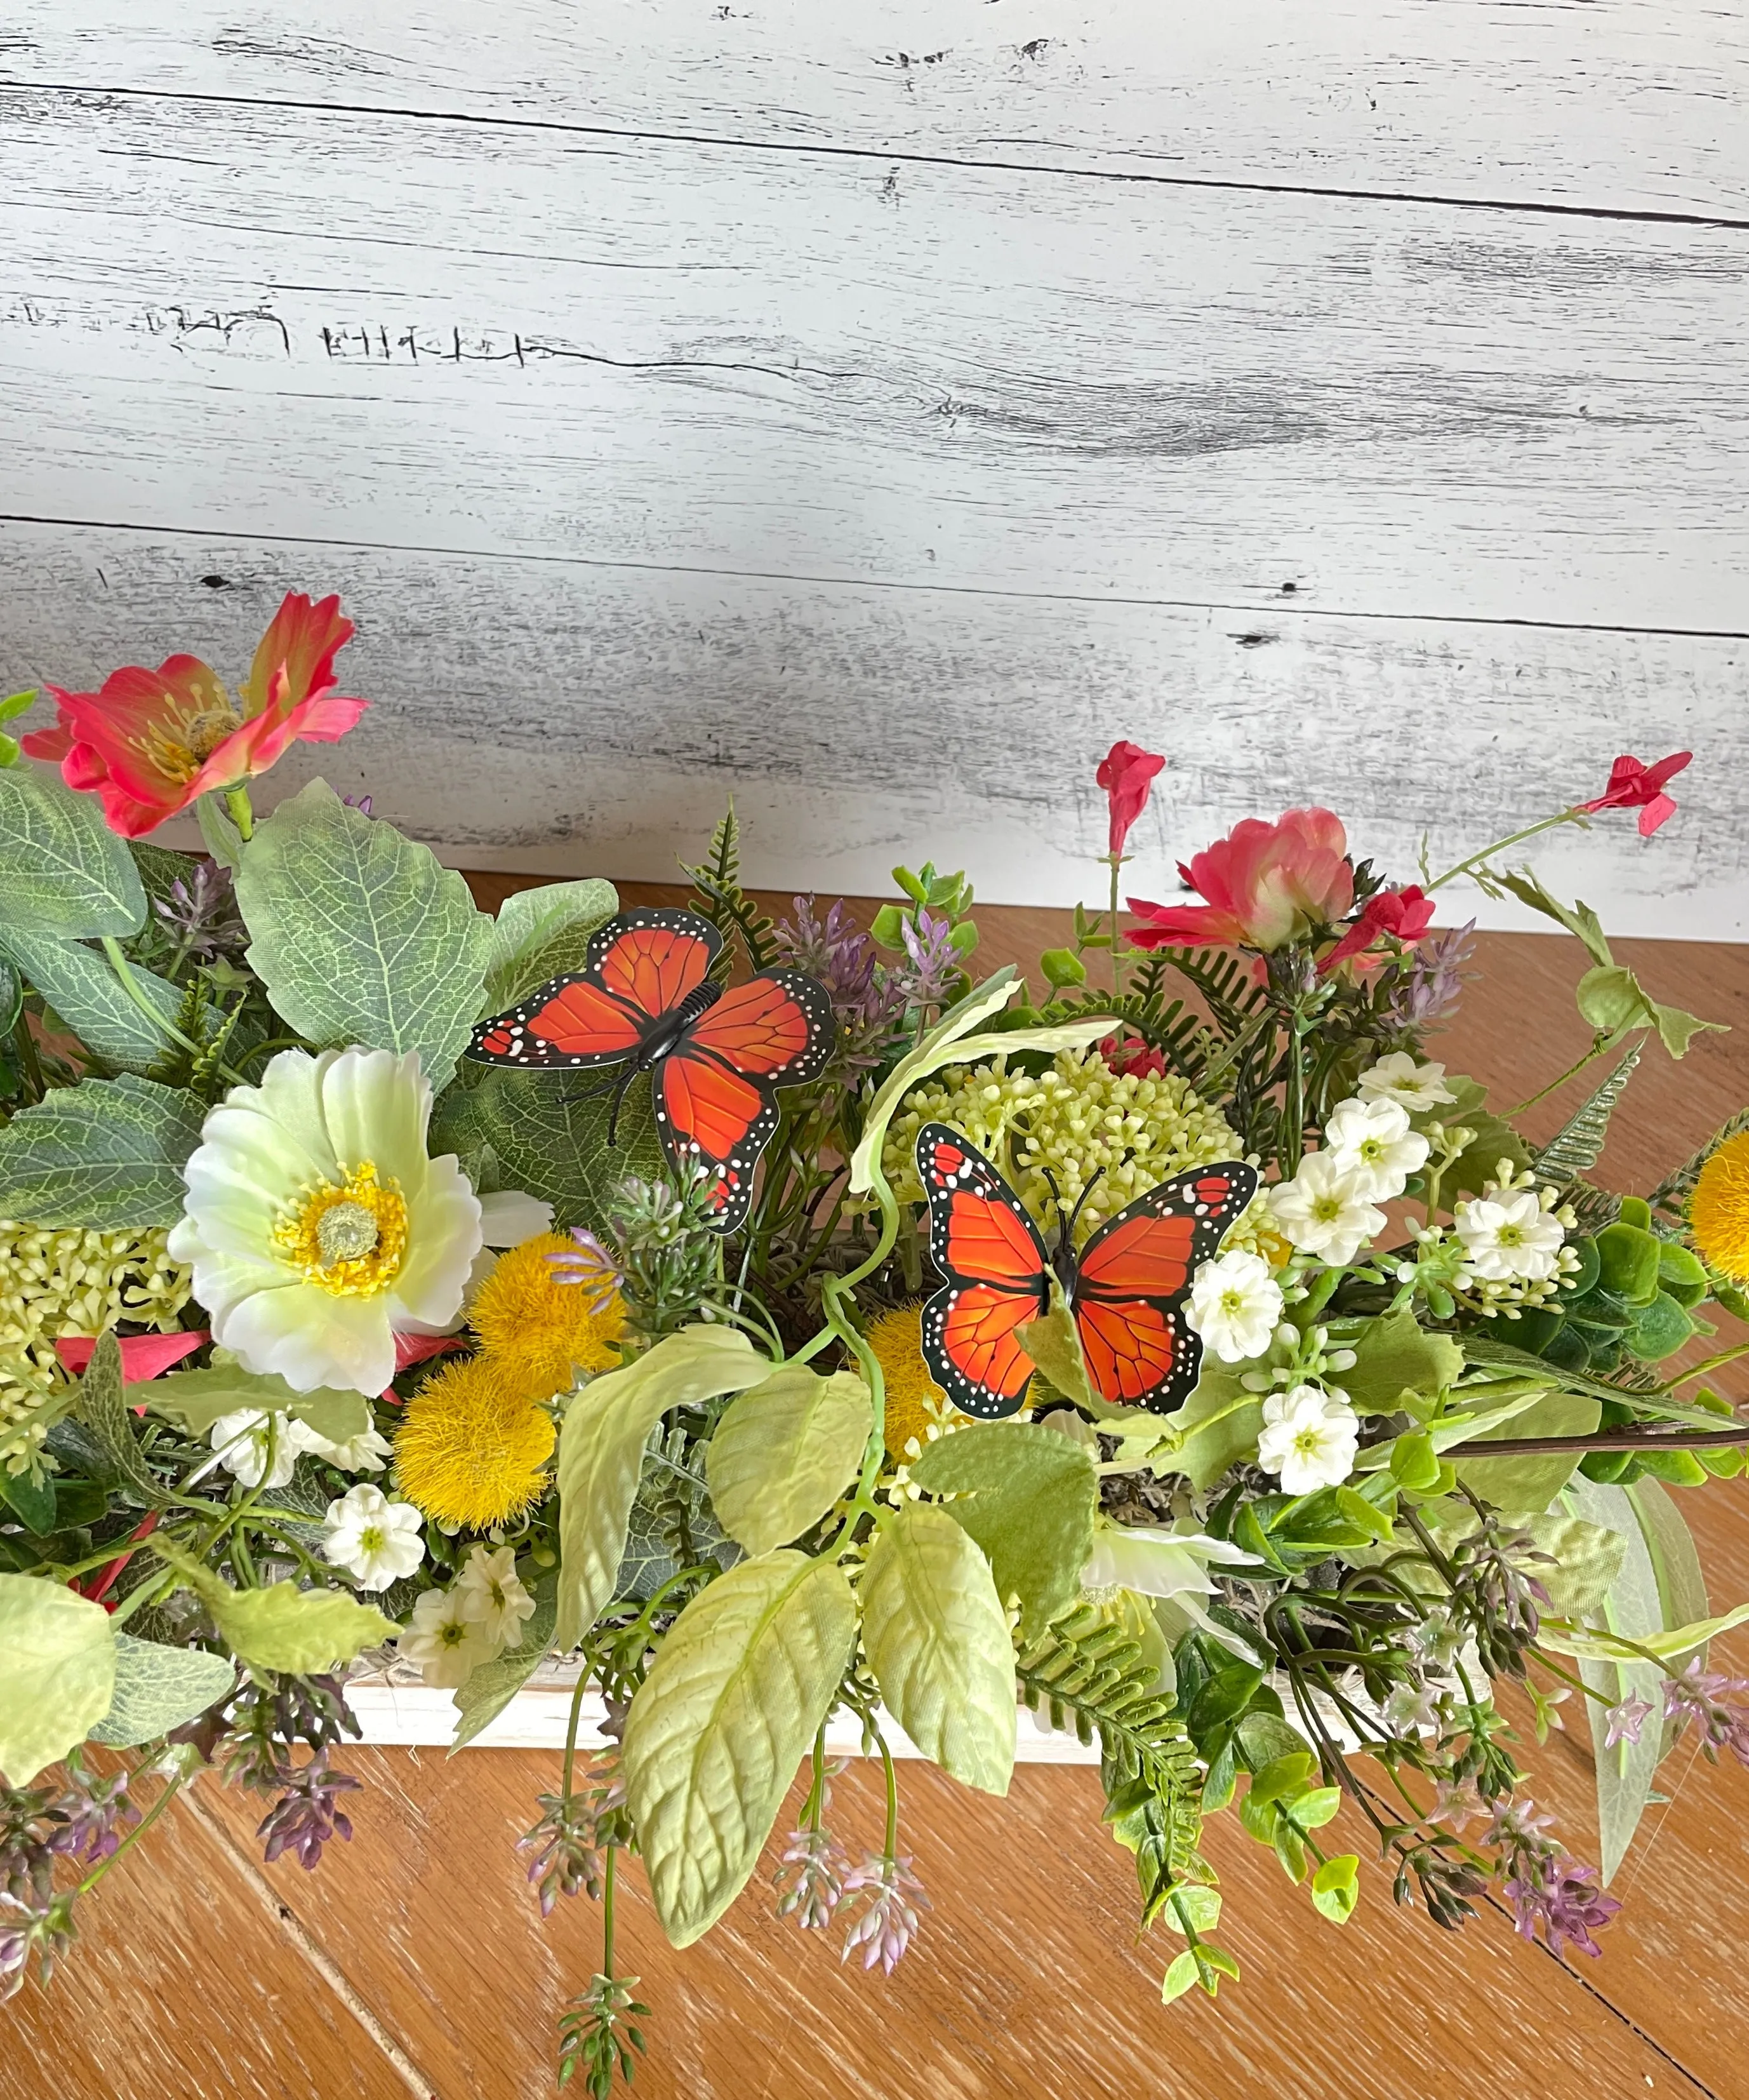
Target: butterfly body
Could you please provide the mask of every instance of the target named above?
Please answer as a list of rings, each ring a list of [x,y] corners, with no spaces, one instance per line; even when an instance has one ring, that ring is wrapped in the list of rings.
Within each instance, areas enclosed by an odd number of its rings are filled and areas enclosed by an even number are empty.
[[[815,1078],[830,1058],[836,1035],[829,995],[816,981],[797,970],[773,969],[726,988],[709,973],[723,944],[716,928],[693,912],[667,907],[639,907],[610,920],[590,938],[583,969],[550,980],[516,1007],[479,1025],[466,1055],[479,1061],[524,1069],[576,1070],[619,1065],[609,1140],[613,1139],[619,1103],[633,1078],[650,1074],[655,1121],[668,1155],[682,1171],[707,1177],[714,1228],[728,1233],[742,1223],[751,1198],[754,1170],[780,1118],[774,1090]]]
[[[1099,1227],[1077,1255],[1067,1217],[1051,1251],[1007,1182],[961,1133],[933,1123],[918,1133],[917,1167],[929,1202],[932,1258],[946,1283],[924,1306],[921,1339],[930,1374],[961,1411],[992,1418],[1019,1409],[1037,1367],[1026,1350],[1021,1330],[1051,1309],[1054,1280],[1072,1312],[1092,1388],[1108,1401],[1170,1413],[1190,1393],[1200,1370],[1201,1342],[1182,1317],[1192,1276],[1256,1192],[1256,1170],[1236,1161],[1191,1170],[1161,1184]]]

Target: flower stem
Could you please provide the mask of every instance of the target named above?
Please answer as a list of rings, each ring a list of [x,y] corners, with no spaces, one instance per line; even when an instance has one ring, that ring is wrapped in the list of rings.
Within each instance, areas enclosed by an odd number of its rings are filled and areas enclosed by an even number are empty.
[[[101,944],[126,995],[156,1030],[165,1034],[197,1060],[206,1054],[202,1048],[159,1011],[145,995],[117,939],[112,936],[101,936]],[[248,1083],[229,1066],[220,1062],[218,1069],[230,1084]]]
[[[589,1670],[585,1667],[579,1674],[570,1705],[562,1770],[562,1796],[568,1802],[572,1795],[577,1736],[579,1732],[581,1705],[589,1682]],[[610,1895],[608,1912],[610,1939],[611,1912]],[[612,1857],[610,1851],[608,1856],[610,1868]]]
[[[618,1846],[609,1845],[605,1849],[602,1878],[603,1949],[601,1964],[603,1974],[610,1978],[615,1975],[615,1874]]]
[[[243,842],[246,844],[252,839],[253,830],[253,810],[246,785],[241,784],[224,792],[223,801]]]
[[[187,1782],[188,1774],[180,1773],[168,1780],[161,1794],[137,1824],[121,1838],[114,1851],[101,1861],[75,1886],[74,1895],[81,1897],[89,1894],[106,1873],[146,1833]]]
[[[1575,805],[1545,818],[1474,853],[1424,886],[1423,894],[1429,894],[1473,869],[1477,864],[1549,830],[1573,821],[1584,821],[1588,814]]]
[[[1589,1049],[1556,1079],[1507,1112],[1507,1120],[1510,1120],[1556,1092],[1586,1066],[1612,1046],[1617,1039],[1606,1033],[1599,1035]]]
[[[1109,911],[1108,928],[1114,998],[1121,999],[1123,995],[1123,972],[1119,938],[1120,878],[1122,856],[1114,853],[1108,857],[1110,871]]]
[[[1749,1353],[1749,1343],[1738,1344],[1721,1352],[1680,1373],[1663,1388],[1664,1393],[1672,1392],[1680,1386],[1699,1376],[1709,1374]]]
[[[897,1857],[898,1822],[898,1798],[894,1762],[884,1736],[876,1731],[875,1740],[883,1761],[887,1797],[887,1813],[883,1855],[889,1866]]]

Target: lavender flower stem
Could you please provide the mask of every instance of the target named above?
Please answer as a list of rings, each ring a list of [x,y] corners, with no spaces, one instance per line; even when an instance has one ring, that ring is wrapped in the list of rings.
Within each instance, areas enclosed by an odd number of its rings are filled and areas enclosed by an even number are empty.
[[[576,1745],[580,1718],[580,1707],[588,1684],[588,1672],[586,1666],[580,1673],[572,1697],[569,1711],[562,1772],[562,1791],[563,1798],[568,1803],[572,1797]]]
[[[883,1851],[886,1860],[892,1863],[897,1857],[898,1822],[898,1798],[894,1762],[884,1736],[876,1732],[876,1740],[883,1760],[887,1796],[887,1819]]]
[[[100,1860],[77,1885],[74,1893],[77,1897],[88,1894],[121,1857],[144,1835],[188,1780],[190,1775],[181,1771],[168,1780],[159,1797],[136,1824],[122,1835],[112,1852]]]

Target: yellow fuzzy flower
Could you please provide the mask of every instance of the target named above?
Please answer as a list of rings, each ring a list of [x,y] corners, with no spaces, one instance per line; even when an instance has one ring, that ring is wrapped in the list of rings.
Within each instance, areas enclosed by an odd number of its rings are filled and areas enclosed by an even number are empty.
[[[579,1371],[593,1374],[617,1367],[620,1357],[612,1345],[625,1333],[625,1310],[617,1290],[601,1310],[591,1311],[593,1293],[587,1286],[557,1282],[548,1254],[562,1252],[575,1255],[575,1242],[567,1236],[551,1232],[529,1239],[502,1255],[478,1289],[469,1317],[474,1331],[503,1374],[519,1379],[523,1397],[542,1401],[572,1388]]]
[[[394,1445],[399,1485],[409,1499],[428,1516],[478,1531],[510,1520],[540,1498],[546,1485],[545,1467],[554,1449],[557,1432],[551,1417],[528,1396],[525,1373],[486,1352],[450,1364],[427,1380],[408,1401]]]
[[[933,1429],[969,1420],[957,1410],[931,1375],[921,1350],[921,1305],[911,1304],[877,1314],[870,1322],[866,1337],[882,1370],[885,1389],[885,1440],[889,1454],[898,1462],[918,1455]]]
[[[1749,1282],[1749,1130],[1731,1136],[1716,1148],[1700,1171],[1690,1202],[1689,1218],[1692,1238],[1698,1251],[1712,1267],[1738,1282]]]

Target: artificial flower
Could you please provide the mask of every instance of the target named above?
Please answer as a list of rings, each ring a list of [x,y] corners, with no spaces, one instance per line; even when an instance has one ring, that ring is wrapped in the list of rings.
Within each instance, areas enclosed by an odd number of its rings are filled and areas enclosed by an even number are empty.
[[[507,1522],[537,1499],[547,1485],[546,1468],[557,1439],[553,1418],[529,1397],[524,1374],[484,1352],[446,1365],[422,1384],[407,1403],[395,1445],[399,1482],[405,1494],[430,1517],[477,1531]]]
[[[607,1312],[620,1291],[622,1276],[615,1259],[596,1235],[583,1227],[573,1227],[562,1239],[560,1249],[548,1251],[544,1258],[557,1285],[579,1291],[591,1313],[598,1317]]]
[[[1373,1202],[1388,1201],[1402,1194],[1410,1176],[1424,1166],[1430,1150],[1428,1138],[1412,1130],[1407,1110],[1395,1101],[1349,1099],[1337,1105],[1331,1112],[1324,1131],[1324,1148],[1338,1171],[1353,1175],[1362,1194]]]
[[[327,1506],[322,1551],[328,1562],[351,1573],[363,1590],[382,1590],[395,1580],[411,1575],[424,1559],[425,1549],[421,1533],[421,1513],[408,1502],[390,1502],[377,1485],[362,1482]]]
[[[1260,1356],[1267,1348],[1282,1315],[1284,1299],[1268,1262],[1258,1254],[1235,1250],[1204,1264],[1196,1276],[1186,1308],[1186,1320],[1220,1361],[1231,1364]]]
[[[526,1397],[543,1401],[574,1387],[579,1372],[593,1374],[616,1366],[620,1358],[614,1345],[625,1333],[624,1308],[616,1290],[598,1312],[589,1291],[566,1285],[551,1257],[575,1255],[578,1250],[570,1238],[544,1230],[502,1255],[475,1291],[468,1321],[484,1347],[503,1367],[520,1375]]]
[[[271,1058],[260,1085],[236,1087],[205,1118],[200,1145],[185,1168],[185,1215],[170,1236],[170,1255],[193,1266],[195,1293],[210,1313],[214,1336],[250,1372],[280,1374],[298,1392],[326,1386],[380,1395],[396,1374],[396,1332],[436,1333],[454,1321],[482,1238],[481,1206],[452,1155],[430,1160],[425,1147],[432,1095],[416,1055],[355,1048],[311,1055],[289,1049]]]
[[[210,667],[191,655],[174,655],[155,671],[134,665],[113,673],[96,693],[73,693],[48,686],[59,710],[56,727],[25,736],[22,746],[33,757],[59,761],[68,787],[99,793],[110,827],[125,836],[139,836],[188,806],[203,792],[232,789],[271,767],[296,740],[334,742],[355,726],[368,703],[335,692],[333,660],[355,631],[333,595],[318,603],[294,593],[288,595],[258,647],[250,672],[235,702]]]
[[[1676,803],[1665,791],[1667,782],[1690,764],[1693,753],[1680,751],[1649,766],[1631,755],[1623,754],[1615,760],[1606,792],[1598,798],[1575,805],[1589,814],[1610,809],[1639,807],[1638,830],[1641,836],[1649,837],[1676,811]]]
[[[484,1629],[465,1615],[469,1600],[457,1584],[449,1589],[425,1590],[416,1599],[411,1617],[396,1640],[399,1658],[420,1667],[427,1686],[452,1689],[465,1682],[479,1664],[492,1660],[498,1651]]]
[[[1123,1589],[1142,1595],[1177,1598],[1215,1594],[1218,1586],[1209,1571],[1212,1565],[1240,1567],[1260,1565],[1254,1556],[1223,1540],[1161,1526],[1119,1524],[1103,1518],[1096,1522],[1090,1553],[1082,1571],[1082,1582],[1085,1590]]]
[[[1622,1742],[1638,1745],[1644,1723],[1654,1711],[1654,1703],[1630,1692],[1606,1710],[1605,1749],[1610,1749]]]
[[[1114,861],[1121,857],[1129,832],[1144,810],[1150,795],[1152,781],[1165,766],[1165,757],[1148,752],[1126,739],[1116,741],[1095,771],[1096,784],[1106,792],[1108,803],[1108,856]]]
[[[1354,922],[1344,931],[1337,945],[1318,964],[1319,974],[1325,974],[1346,960],[1369,949],[1381,936],[1389,936],[1407,948],[1417,942],[1430,925],[1436,906],[1416,885],[1397,889],[1381,889],[1368,898]]]
[[[245,1487],[279,1487],[290,1480],[298,1457],[312,1448],[312,1433],[303,1422],[283,1412],[267,1413],[248,1409],[230,1412],[212,1423],[209,1438],[219,1464]]]
[[[916,1456],[933,1432],[959,1417],[945,1393],[933,1379],[923,1357],[921,1343],[921,1305],[914,1302],[877,1313],[868,1323],[866,1339],[882,1371],[884,1392],[884,1438],[888,1450],[896,1461]]]
[[[1359,1097],[1365,1101],[1378,1100],[1394,1101],[1413,1114],[1435,1105],[1455,1104],[1457,1097],[1445,1083],[1445,1065],[1437,1062],[1419,1062],[1408,1052],[1394,1052],[1379,1060],[1360,1075],[1356,1087]]]
[[[1690,1229],[1695,1247],[1713,1268],[1736,1282],[1749,1282],[1749,1129],[1729,1136],[1710,1153],[1697,1179],[1689,1205]]]
[[[319,1457],[341,1471],[350,1472],[381,1472],[392,1454],[393,1445],[371,1424],[346,1439],[336,1440],[323,1437],[312,1431],[309,1432],[309,1448]]]
[[[508,1545],[492,1551],[476,1544],[456,1581],[456,1587],[464,1594],[464,1613],[499,1649],[519,1644],[524,1624],[535,1612],[535,1602],[516,1573],[514,1548]]]
[[[1459,1202],[1453,1215],[1456,1229],[1465,1251],[1465,1266],[1468,1275],[1486,1282],[1544,1282],[1557,1275],[1565,1232],[1562,1224],[1532,1189],[1482,1196]]]
[[[860,1949],[865,1971],[879,1964],[889,1977],[919,1930],[918,1909],[931,1907],[908,1854],[888,1857],[869,1852],[860,1867],[851,1868],[842,1881],[846,1912],[857,1912],[848,1931],[841,1959],[846,1961]]]
[[[1315,1152],[1305,1156],[1293,1180],[1275,1185],[1269,1192],[1270,1214],[1283,1234],[1301,1252],[1315,1255],[1332,1268],[1351,1263],[1362,1244],[1386,1228],[1386,1215],[1372,1206],[1357,1175],[1343,1168],[1329,1152]]]
[[[1343,825],[1330,810],[1315,807],[1287,811],[1275,823],[1245,818],[1230,834],[1178,868],[1183,880],[1206,900],[1201,906],[1165,906],[1131,898],[1130,908],[1146,923],[1129,937],[1136,947],[1230,944],[1269,953],[1346,917],[1353,905],[1353,876]]]
[[[1308,1383],[1271,1395],[1264,1401],[1258,1462],[1265,1471],[1279,1475],[1283,1493],[1299,1496],[1346,1480],[1352,1471],[1358,1448],[1358,1418],[1344,1396]]]

